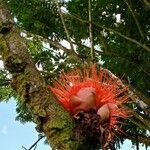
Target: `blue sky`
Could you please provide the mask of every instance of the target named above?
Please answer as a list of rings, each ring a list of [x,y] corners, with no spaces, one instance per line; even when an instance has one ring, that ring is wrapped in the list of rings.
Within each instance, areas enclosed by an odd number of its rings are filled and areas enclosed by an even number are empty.
[[[20,122],[15,120],[16,112],[15,110],[16,104],[14,100],[11,100],[7,103],[1,102],[0,105],[0,148],[4,150],[25,150],[21,147],[23,146],[27,148],[28,149],[38,138],[38,134],[35,129],[35,125],[32,123],[21,124]],[[36,150],[51,150],[51,148],[47,145],[44,144],[44,139],[38,143],[38,146]],[[120,150],[135,150],[135,148],[130,148],[132,147],[130,142],[128,141],[127,140]],[[144,147],[140,147],[140,150],[145,150],[145,148]],[[148,149],[149,150],[150,150],[150,148]]]
[[[15,109],[16,105],[14,100],[11,100],[7,103],[3,103],[5,102],[0,103],[0,148],[4,150],[25,150],[21,147],[23,146],[27,148],[28,149],[38,138],[38,134],[35,129],[35,125],[32,123],[21,124],[20,122],[15,120],[16,113]],[[38,143],[38,146],[36,150],[50,150],[50,148],[49,146],[44,144],[44,139]]]

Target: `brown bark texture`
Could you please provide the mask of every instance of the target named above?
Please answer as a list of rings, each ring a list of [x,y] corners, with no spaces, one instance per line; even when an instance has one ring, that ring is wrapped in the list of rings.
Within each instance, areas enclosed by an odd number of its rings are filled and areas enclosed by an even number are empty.
[[[72,139],[72,131],[75,126],[69,114],[65,111],[63,107],[61,107],[54,96],[47,90],[47,86],[45,82],[39,72],[36,68],[33,60],[28,52],[28,49],[23,39],[20,35],[20,31],[15,25],[9,10],[2,2],[2,0],[0,0],[0,53],[4,62],[5,68],[9,71],[12,76],[11,87],[16,91],[19,100],[26,104],[29,109],[32,113],[35,121],[38,127],[39,131],[43,132],[47,138],[49,143],[53,149],[64,150],[74,150],[83,149],[87,149],[86,147],[82,148],[82,144],[87,145],[84,143],[78,142]],[[145,137],[138,135],[138,141],[150,145],[150,137]],[[141,121],[142,125],[145,124],[146,127],[149,128],[149,122],[146,123],[147,119],[138,115],[134,115],[135,118]],[[126,135],[126,139],[127,138],[134,140],[137,136],[131,135]],[[138,100],[132,93],[131,99]]]
[[[53,149],[68,150],[77,149],[78,143],[72,140],[72,131],[74,124],[70,116],[58,103],[53,95],[47,90],[47,86],[42,77],[36,68],[34,62],[28,52],[27,47],[23,39],[20,35],[19,29],[15,26],[11,15],[7,7],[0,2],[0,53],[4,62],[5,68],[9,71],[12,76],[11,86],[16,92],[20,100],[25,103],[31,112],[32,112],[39,130],[44,133]]]

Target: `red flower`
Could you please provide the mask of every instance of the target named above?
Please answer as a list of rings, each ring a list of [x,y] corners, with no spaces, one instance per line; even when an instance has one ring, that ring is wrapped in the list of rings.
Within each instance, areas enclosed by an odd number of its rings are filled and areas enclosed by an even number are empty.
[[[60,102],[64,107],[67,111],[69,111],[71,115],[77,114],[77,113],[82,111],[85,112],[91,110],[89,109],[94,109],[100,117],[102,122],[106,122],[105,121],[109,122],[108,127],[109,131],[113,128],[118,130],[117,124],[119,123],[119,118],[127,118],[129,114],[129,111],[124,108],[123,104],[128,102],[128,96],[124,95],[127,90],[127,86],[122,87],[122,82],[118,79],[114,77],[113,76],[109,71],[101,68],[98,72],[95,64],[90,68],[84,68],[84,70],[77,69],[73,69],[73,70],[67,73],[62,73],[59,79],[59,81],[55,81],[53,87],[50,87],[51,91],[55,94]]]

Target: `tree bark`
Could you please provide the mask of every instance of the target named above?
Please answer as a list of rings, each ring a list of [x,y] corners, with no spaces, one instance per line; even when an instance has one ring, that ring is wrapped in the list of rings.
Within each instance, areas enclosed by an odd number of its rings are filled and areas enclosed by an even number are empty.
[[[5,68],[9,71],[12,76],[11,84],[12,88],[16,91],[19,100],[26,104],[34,116],[34,118],[39,130],[44,133],[53,149],[64,150],[79,150],[83,149],[88,150],[88,144],[85,140],[83,143],[72,140],[72,131],[74,127],[74,123],[71,118],[69,114],[64,109],[57,101],[55,97],[47,90],[47,86],[45,82],[39,72],[36,68],[33,60],[28,52],[28,48],[20,35],[19,29],[15,26],[12,18],[8,9],[2,2],[2,0],[0,0],[0,53],[4,62]],[[149,144],[150,139],[149,137],[145,137],[138,136],[138,141],[144,143]],[[125,137],[133,140],[136,138],[129,136]],[[132,99],[137,99],[133,97]]]
[[[11,86],[16,92],[18,96],[20,101],[24,102],[34,115],[34,118],[39,129],[44,133],[53,149],[66,150],[75,150],[79,147],[76,141],[72,140],[72,132],[74,124],[70,116],[59,104],[53,95],[47,90],[47,86],[42,77],[36,68],[34,62],[28,52],[27,46],[20,35],[20,31],[14,24],[13,20],[7,7],[3,4],[1,0],[0,1],[0,53],[4,62],[5,68],[11,73],[12,77]]]

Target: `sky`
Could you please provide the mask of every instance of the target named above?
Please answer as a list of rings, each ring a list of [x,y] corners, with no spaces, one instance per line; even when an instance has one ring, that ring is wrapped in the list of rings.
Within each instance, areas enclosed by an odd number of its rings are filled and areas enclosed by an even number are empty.
[[[0,149],[5,150],[25,150],[21,147],[23,146],[28,149],[29,149],[34,142],[38,139],[38,134],[35,129],[35,124],[31,123],[28,123],[22,124],[18,121],[15,120],[16,114],[16,110],[15,112],[16,106],[15,100],[12,99],[8,102],[1,102],[0,105]],[[47,145],[44,144],[44,139],[38,143],[36,150],[51,150],[51,148]],[[132,148],[131,143],[130,141],[126,141],[125,143],[120,150],[137,150],[134,148]],[[144,147],[140,147],[140,150],[145,150],[145,148]],[[147,149],[150,150],[150,148]]]
[[[32,144],[33,144],[37,141],[38,137],[38,134],[35,129],[35,125],[32,123],[21,124],[20,122],[15,120],[16,114],[15,108],[16,106],[15,101],[11,99],[8,103],[4,102],[1,102],[0,105],[0,149],[5,150],[25,150],[21,147],[23,146],[28,149],[30,148]],[[44,139],[42,139],[38,144],[36,150],[50,150],[50,148],[49,146],[44,144]]]

